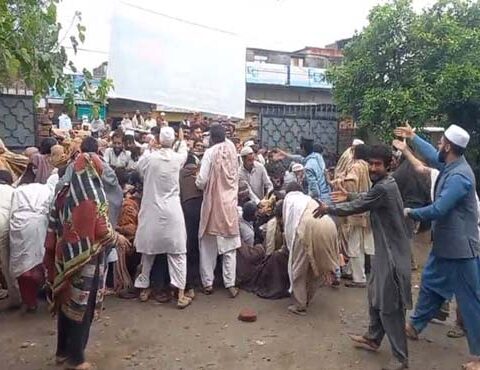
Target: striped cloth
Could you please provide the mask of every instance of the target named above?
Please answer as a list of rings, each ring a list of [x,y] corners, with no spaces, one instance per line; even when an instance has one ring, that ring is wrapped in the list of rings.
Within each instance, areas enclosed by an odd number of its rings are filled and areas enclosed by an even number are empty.
[[[101,178],[103,167],[101,159],[95,154],[82,153],[75,159],[71,180],[58,194],[51,211],[46,241],[46,250],[44,262],[47,269],[47,273],[52,292],[51,309],[56,310],[61,304],[63,313],[73,320],[81,322],[88,300],[89,293],[92,289],[93,273],[96,266],[100,266],[99,273],[103,276],[105,251],[116,244],[117,235],[108,220],[108,204]],[[98,280],[103,283],[104,278]]]

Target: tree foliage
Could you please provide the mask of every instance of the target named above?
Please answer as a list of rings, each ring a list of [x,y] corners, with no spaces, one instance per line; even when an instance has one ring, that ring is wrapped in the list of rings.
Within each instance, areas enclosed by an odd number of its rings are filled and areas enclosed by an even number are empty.
[[[69,30],[63,30],[61,24],[57,22],[57,6],[60,0],[0,0],[0,86],[8,87],[15,83],[21,81],[33,92],[37,102],[41,96],[46,96],[51,88],[55,88],[59,93],[65,95],[65,105],[70,108],[74,105],[73,88],[72,78],[65,71],[77,72],[75,65],[68,58],[63,42],[59,37],[66,37]],[[105,93],[105,88],[113,88],[112,81],[108,80],[101,81],[102,89],[93,89],[91,85],[92,75],[84,69],[85,85],[81,90],[81,99],[94,103],[105,103],[108,89]],[[70,36],[71,45],[75,52],[80,44],[84,42],[86,29],[81,23],[81,14],[77,12],[69,28],[75,26],[76,35]]]
[[[334,98],[341,112],[351,116],[361,125],[384,139],[389,139],[393,127],[406,120],[418,126],[429,124],[445,125],[451,123],[457,123],[467,128],[474,136],[478,134],[480,111],[480,7],[479,1],[442,0],[418,14],[413,11],[411,0],[396,0],[385,5],[376,6],[370,13],[368,26],[361,32],[355,35],[344,51],[344,63],[329,71],[329,77],[334,86]]]

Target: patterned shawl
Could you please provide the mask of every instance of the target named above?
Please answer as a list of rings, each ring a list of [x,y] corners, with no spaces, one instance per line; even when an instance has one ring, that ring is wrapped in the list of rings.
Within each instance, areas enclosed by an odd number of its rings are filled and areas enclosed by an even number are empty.
[[[49,227],[46,239],[46,249],[44,262],[47,268],[48,280],[51,285],[53,295],[54,307],[69,298],[72,275],[77,272],[95,256],[104,251],[106,247],[115,245],[117,236],[108,220],[108,204],[101,179],[103,168],[101,159],[95,154],[81,153],[75,160],[73,167],[73,172],[70,183],[66,184],[58,195],[52,208],[49,223]]]

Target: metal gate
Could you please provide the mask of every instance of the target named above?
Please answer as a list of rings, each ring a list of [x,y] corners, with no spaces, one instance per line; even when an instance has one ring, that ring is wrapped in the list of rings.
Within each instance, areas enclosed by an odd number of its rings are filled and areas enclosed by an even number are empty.
[[[269,148],[280,148],[285,149],[291,152],[296,152],[300,145],[301,137],[313,139],[315,144],[321,144],[324,150],[325,154],[336,155],[338,148],[338,130],[337,113],[335,105],[325,104],[320,105],[282,105],[262,106],[260,116],[260,139],[262,146]]]
[[[27,147],[35,145],[35,131],[34,104],[32,96],[24,96],[0,94],[0,137],[9,149],[18,150],[22,150]]]

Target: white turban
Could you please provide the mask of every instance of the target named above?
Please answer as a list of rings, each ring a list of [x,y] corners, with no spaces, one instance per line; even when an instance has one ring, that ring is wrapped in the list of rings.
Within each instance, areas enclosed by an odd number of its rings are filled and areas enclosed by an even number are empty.
[[[175,132],[173,128],[168,126],[166,126],[161,128],[160,135],[160,144],[166,146],[172,146],[175,140]]]
[[[354,139],[352,143],[352,147],[353,146],[363,145],[364,143],[365,142],[359,139]]]

